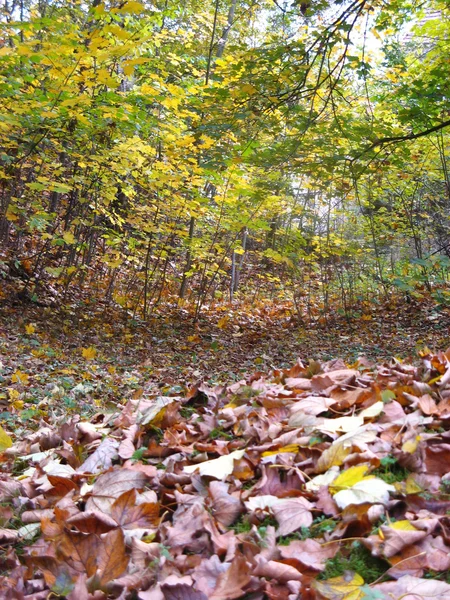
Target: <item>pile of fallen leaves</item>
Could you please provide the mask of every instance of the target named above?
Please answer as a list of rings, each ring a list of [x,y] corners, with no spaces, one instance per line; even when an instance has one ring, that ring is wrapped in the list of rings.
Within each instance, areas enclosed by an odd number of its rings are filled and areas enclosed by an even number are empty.
[[[450,351],[436,354],[426,353],[419,367],[396,360],[378,366],[362,359],[350,367],[341,361],[298,363],[291,369],[275,371],[269,377],[259,372],[247,380],[214,389],[201,383],[182,396],[135,395],[113,413],[98,412],[87,422],[77,415],[47,417],[36,431],[21,435],[0,427],[0,545],[0,597],[14,599],[59,597],[77,600],[111,598],[150,600],[312,599],[351,600],[450,598],[450,498]]]

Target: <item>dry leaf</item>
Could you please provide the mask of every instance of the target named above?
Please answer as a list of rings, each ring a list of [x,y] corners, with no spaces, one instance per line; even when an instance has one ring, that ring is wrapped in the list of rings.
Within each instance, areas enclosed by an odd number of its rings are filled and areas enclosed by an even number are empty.
[[[277,536],[284,536],[296,531],[302,527],[307,527],[312,524],[313,518],[311,511],[314,507],[311,503],[304,498],[300,497],[301,498],[290,498],[282,499],[272,507],[272,511],[279,525],[277,532]]]
[[[232,473],[234,468],[234,461],[242,458],[245,454],[245,450],[238,450],[226,455],[224,455],[216,459],[197,464],[183,467],[183,471],[186,473],[194,473],[198,471],[200,475],[212,477],[216,479],[222,480]]]

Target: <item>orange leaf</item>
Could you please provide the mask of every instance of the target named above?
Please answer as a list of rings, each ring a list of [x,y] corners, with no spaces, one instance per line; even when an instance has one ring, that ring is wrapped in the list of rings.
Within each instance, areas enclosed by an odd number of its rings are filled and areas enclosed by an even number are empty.
[[[111,508],[111,515],[115,521],[125,529],[145,528],[151,526],[156,527],[159,523],[159,505],[156,503],[151,503],[145,502],[140,504],[136,504],[136,489],[131,489],[122,494],[114,503]]]

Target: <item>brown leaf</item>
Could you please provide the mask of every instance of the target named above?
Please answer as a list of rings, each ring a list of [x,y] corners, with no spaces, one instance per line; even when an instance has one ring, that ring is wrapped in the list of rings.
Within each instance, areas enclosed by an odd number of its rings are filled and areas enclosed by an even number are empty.
[[[164,600],[207,600],[207,596],[203,592],[193,589],[193,582],[191,576],[179,577],[171,574],[161,585],[161,590],[164,595]],[[147,598],[144,595],[143,598]],[[148,600],[151,600],[149,596]]]
[[[102,543],[99,545],[98,550],[97,562],[100,573],[99,572],[101,585],[105,585],[124,573],[128,565],[129,559],[126,553],[123,531],[119,529],[105,534],[101,539]]]
[[[77,470],[80,473],[95,473],[106,470],[112,466],[112,462],[118,455],[117,450],[119,446],[119,442],[117,440],[107,437],[101,443],[97,448]]]
[[[42,518],[51,519],[54,513],[53,509],[40,509],[34,510],[24,511],[21,516],[21,521],[26,524],[40,522]]]
[[[244,510],[244,507],[241,501],[228,493],[229,485],[223,482],[217,481],[212,481],[209,486],[209,492],[212,498],[212,513],[219,522],[226,527],[230,526]]]
[[[7,544],[14,543],[18,541],[20,536],[17,530],[2,528],[0,528],[0,544]]]
[[[121,442],[118,451],[119,457],[125,460],[131,458],[135,451],[134,440],[138,431],[138,426],[135,424],[130,427],[124,432],[124,438]]]
[[[425,462],[427,474],[436,474],[442,476],[450,471],[450,444],[446,444],[442,443],[429,446],[425,449],[426,455]]]
[[[281,556],[285,559],[294,559],[300,562],[305,566],[320,571],[325,568],[325,563],[328,559],[333,558],[339,549],[338,544],[331,544],[323,545],[312,539],[308,539],[303,541],[296,540],[292,542],[287,546],[280,548],[281,552]]]
[[[306,414],[316,416],[327,411],[329,407],[336,403],[332,398],[317,396],[310,396],[297,402],[290,407],[291,416],[289,422],[290,426],[295,426],[295,422],[296,420],[295,415],[300,411]]]
[[[312,391],[319,392],[335,385],[343,385],[351,383],[359,374],[359,372],[353,369],[337,369],[337,370],[328,372],[324,374],[316,375],[312,378]]]
[[[228,569],[217,578],[217,585],[213,593],[209,596],[209,600],[233,600],[241,597],[244,593],[244,588],[247,586],[251,579],[251,572],[244,557],[240,554],[237,554]]]
[[[79,489],[76,483],[70,479],[63,477],[55,475],[47,475],[49,481],[53,487],[50,492],[50,495],[55,496],[61,498],[63,497],[73,490]]]
[[[294,580],[301,580],[302,576],[300,572],[293,566],[277,561],[268,561],[258,554],[255,558],[257,565],[252,574],[270,579],[274,579],[282,583]]]
[[[287,535],[303,527],[307,527],[312,524],[313,519],[311,511],[313,505],[303,497],[298,498],[291,498],[283,499],[272,507],[272,510],[275,517],[279,524],[277,535],[282,536]]]
[[[383,553],[388,558],[393,556],[400,552],[403,548],[416,543],[424,539],[427,535],[427,531],[415,530],[409,530],[395,529],[389,526],[381,526],[380,529],[383,535],[384,541],[384,548]]]
[[[97,559],[99,547],[101,543],[100,537],[94,534],[85,534],[76,532],[66,531],[60,541],[57,550],[57,557],[61,560],[66,562],[76,571],[81,574],[85,574],[89,577],[95,574],[97,567]]]
[[[437,406],[435,401],[434,400],[429,394],[425,394],[419,398],[419,405],[423,413],[427,415],[432,415],[438,412]]]
[[[147,481],[147,477],[142,473],[128,469],[121,468],[117,468],[100,476],[96,481],[91,492],[91,496],[87,501],[86,506],[86,510],[97,510],[109,513],[111,507],[117,498],[125,492],[134,488],[138,490],[143,489]]]
[[[285,382],[286,387],[290,389],[295,389],[305,391],[311,390],[312,385],[310,379],[304,378],[288,377]]]
[[[131,489],[122,494],[113,504],[111,508],[111,516],[119,525],[126,529],[130,529],[152,527],[157,527],[159,523],[159,505],[156,503],[151,503],[145,502],[140,504],[136,504],[136,489]]]
[[[388,582],[375,585],[373,589],[377,590],[384,594],[388,598],[394,598],[404,600],[448,600],[450,597],[450,585],[442,581],[438,581],[433,579],[422,579],[408,575],[401,577],[398,581],[392,582]]]
[[[192,575],[193,579],[195,580],[197,589],[204,593],[208,599],[217,586],[217,581],[220,575],[221,575],[229,569],[229,563],[222,563],[217,555],[213,555],[211,558],[202,560],[201,564],[195,569]]]
[[[118,527],[116,521],[106,514],[99,511],[94,510],[90,511],[81,512],[67,519],[67,524],[78,529],[79,532],[100,534],[105,533]]]

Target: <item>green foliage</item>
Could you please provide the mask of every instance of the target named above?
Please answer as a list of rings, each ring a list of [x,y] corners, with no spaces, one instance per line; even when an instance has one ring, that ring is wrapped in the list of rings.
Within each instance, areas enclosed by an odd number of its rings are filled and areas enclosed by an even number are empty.
[[[287,536],[281,536],[279,539],[279,545],[287,545],[295,540],[305,540],[305,539],[322,537],[324,533],[332,532],[336,527],[338,522],[333,519],[327,518],[324,515],[316,517],[310,527],[302,527],[299,531]]]
[[[233,440],[234,436],[231,434],[227,432],[222,428],[219,427],[212,430],[209,435],[209,438],[213,440],[218,439]]]
[[[381,459],[379,467],[370,473],[390,484],[393,484],[397,482],[404,482],[407,478],[410,472],[406,468],[402,467],[394,457],[390,456],[386,456]]]
[[[332,5],[341,17],[328,15],[329,1],[309,5],[306,22],[295,5],[281,17],[276,2],[237,4],[232,27],[227,28],[228,3],[200,5],[194,0],[181,4],[172,0],[156,7],[147,2],[58,3],[29,1],[20,16],[7,3],[1,9],[4,46],[0,49],[0,122],[2,199],[0,205],[0,231],[8,254],[0,260],[0,276],[21,277],[29,300],[39,305],[44,290],[55,289],[62,303],[74,292],[89,288],[91,297],[117,303],[135,324],[153,314],[159,305],[173,306],[174,298],[198,317],[204,305],[217,298],[245,301],[275,299],[292,302],[300,318],[321,319],[332,303],[348,320],[364,318],[363,307],[394,292],[410,300],[430,293],[440,306],[449,306],[447,117],[448,113],[448,6],[433,0],[429,7],[441,11],[444,17],[416,24],[417,46],[397,42],[399,29],[406,18],[421,20],[421,4],[404,0],[373,7]],[[383,37],[379,56],[364,45],[361,29],[369,12],[377,36]],[[212,338],[210,350],[219,354],[222,345]],[[440,39],[439,45],[424,46],[424,39]]]
[[[327,561],[325,570],[318,575],[318,579],[326,580],[335,577],[341,576],[348,570],[355,572],[362,576],[365,582],[369,584],[379,579],[390,567],[389,563],[377,557],[372,556],[368,549],[358,542],[353,542],[349,549],[340,551],[332,558]]]

